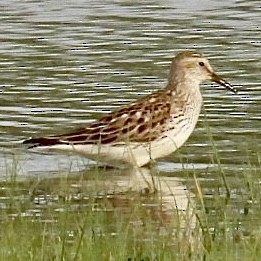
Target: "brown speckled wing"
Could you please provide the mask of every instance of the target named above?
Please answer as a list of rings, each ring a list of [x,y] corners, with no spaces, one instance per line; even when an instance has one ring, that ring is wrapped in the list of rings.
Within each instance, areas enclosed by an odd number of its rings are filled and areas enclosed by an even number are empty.
[[[84,128],[70,134],[59,136],[59,138],[63,143],[82,144],[103,144],[123,142],[147,142],[156,139],[164,130],[165,125],[170,113],[171,103],[171,91],[161,90],[145,97],[135,102],[120,108],[106,115]]]
[[[46,146],[58,144],[113,144],[111,145],[124,142],[148,142],[154,140],[160,136],[164,131],[171,112],[173,113],[172,103],[175,98],[174,91],[166,89],[164,89],[153,93],[110,113],[105,115],[96,121],[83,128],[67,134],[58,136],[51,136],[44,138],[33,138],[24,143],[36,144],[36,146]]]

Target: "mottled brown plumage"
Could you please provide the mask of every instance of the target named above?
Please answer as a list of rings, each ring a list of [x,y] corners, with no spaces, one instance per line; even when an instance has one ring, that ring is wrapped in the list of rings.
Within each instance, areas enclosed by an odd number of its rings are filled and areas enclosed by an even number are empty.
[[[53,136],[42,138],[33,138],[27,141],[28,142],[46,146],[62,143],[63,144],[96,144],[98,143],[103,144],[125,142],[148,142],[156,139],[163,133],[166,127],[166,124],[170,116],[172,102],[176,102],[177,106],[175,108],[176,111],[182,111],[184,101],[180,101],[177,97],[172,94],[176,92],[169,89],[163,89],[144,97],[133,103],[124,106],[104,116],[85,127],[64,135]]]
[[[199,84],[203,81],[208,80],[214,81],[232,91],[235,92],[231,85],[223,80],[215,74],[207,59],[203,57],[200,53],[192,51],[187,51],[178,54],[171,63],[168,83],[165,88],[143,97],[132,103],[121,107],[112,112],[105,115],[99,119],[83,128],[70,133],[56,136],[33,138],[24,141],[24,143],[29,144],[33,147],[42,147],[50,149],[75,151],[92,158],[97,154],[106,160],[110,161],[119,160],[134,165],[141,166],[145,164],[151,159],[155,159],[168,154],[174,151],[182,145],[193,131],[199,115],[202,100],[199,88]]]

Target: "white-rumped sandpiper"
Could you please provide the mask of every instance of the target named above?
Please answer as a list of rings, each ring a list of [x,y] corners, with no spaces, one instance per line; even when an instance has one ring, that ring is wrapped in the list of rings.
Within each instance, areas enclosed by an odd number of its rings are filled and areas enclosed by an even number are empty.
[[[236,94],[236,90],[227,82],[218,76],[213,70],[208,61],[201,53],[193,51],[186,51],[178,54],[172,61],[168,81],[166,87],[119,108],[82,128],[70,133],[56,136],[38,137],[34,137],[23,141],[31,147],[36,147],[42,149],[68,151],[75,152],[84,155],[89,158],[110,163],[122,162],[137,167],[143,166],[151,161],[165,156],[174,152],[185,143],[193,131],[198,120],[202,103],[202,96],[200,90],[200,83],[207,80],[213,81],[225,87]]]

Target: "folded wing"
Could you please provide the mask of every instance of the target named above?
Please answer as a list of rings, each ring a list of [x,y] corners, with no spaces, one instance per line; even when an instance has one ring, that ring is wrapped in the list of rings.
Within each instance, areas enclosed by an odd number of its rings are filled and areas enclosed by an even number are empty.
[[[147,99],[141,99],[134,103],[122,107],[110,113],[105,115],[96,121],[83,128],[77,130],[66,134],[56,136],[38,137],[28,139],[24,141],[24,144],[28,144],[32,147],[45,146],[50,146],[60,144],[76,145],[77,144],[115,144],[125,142],[146,142],[151,141],[159,137],[164,130],[171,110],[171,91],[161,90],[145,97]]]

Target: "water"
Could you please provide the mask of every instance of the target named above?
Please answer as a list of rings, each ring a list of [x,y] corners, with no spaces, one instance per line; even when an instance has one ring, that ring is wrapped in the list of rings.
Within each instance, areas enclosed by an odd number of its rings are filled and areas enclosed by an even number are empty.
[[[214,186],[212,180],[219,180],[218,171],[220,163],[229,180],[236,178],[251,166],[258,167],[261,140],[260,131],[260,94],[261,88],[259,76],[261,64],[260,59],[261,52],[260,27],[261,22],[259,1],[134,1],[85,1],[79,0],[65,1],[62,5],[54,1],[22,1],[12,0],[0,4],[0,27],[1,31],[0,62],[1,69],[0,80],[0,133],[0,175],[4,180],[15,161],[19,166],[16,171],[19,178],[31,176],[49,176],[69,169],[76,170],[90,168],[94,163],[76,156],[66,156],[62,154],[40,155],[30,153],[19,144],[20,140],[33,136],[64,133],[92,121],[100,115],[165,85],[170,59],[179,51],[187,49],[201,50],[210,60],[217,72],[239,89],[237,96],[228,92],[215,84],[207,83],[202,86],[205,103],[197,128],[185,146],[176,153],[160,160],[157,165],[163,176],[175,176],[184,182],[184,169],[191,170],[203,179],[207,191],[211,191]],[[234,188],[235,198],[237,195],[238,181]]]
[[[165,83],[170,59],[178,51],[186,49],[199,49],[207,55],[218,72],[235,85],[239,85],[239,95],[234,95],[210,84],[204,85],[205,110],[207,121],[222,160],[226,164],[245,163],[245,157],[251,149],[260,143],[258,105],[260,103],[258,73],[260,66],[260,18],[258,14],[260,8],[257,3],[237,2],[231,1],[232,6],[223,6],[217,1],[198,3],[194,13],[195,5],[188,5],[178,0],[175,6],[170,1],[156,2],[144,1],[140,2],[108,1],[102,4],[93,2],[87,4],[83,1],[67,1],[63,6],[35,1],[10,1],[2,5],[1,23],[2,43],[0,47],[1,75],[1,136],[2,158],[9,158],[9,153],[22,154],[26,157],[27,152],[16,151],[19,147],[16,142],[29,136],[62,133],[84,125],[94,119],[101,113],[109,111],[155,89],[163,87]],[[185,154],[193,164],[205,162],[212,150],[202,116],[197,128],[184,149],[179,150],[181,155]],[[179,157],[172,155],[163,161],[179,162]],[[45,159],[37,160],[37,165],[44,170]],[[202,147],[206,148],[202,154]]]

